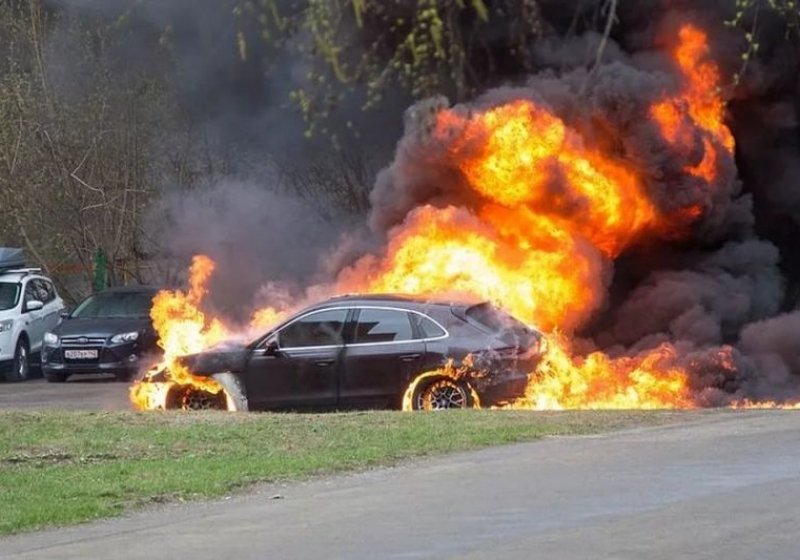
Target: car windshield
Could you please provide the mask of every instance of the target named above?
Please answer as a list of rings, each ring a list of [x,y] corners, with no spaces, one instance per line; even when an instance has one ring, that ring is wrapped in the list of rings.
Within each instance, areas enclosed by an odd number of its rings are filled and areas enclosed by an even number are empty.
[[[149,315],[153,296],[152,292],[105,292],[90,297],[86,300],[72,313],[72,317],[79,318],[105,318],[128,317],[144,317]]]
[[[20,288],[19,283],[0,282],[0,311],[12,309],[16,306],[19,300]]]
[[[468,319],[485,329],[493,333],[500,335],[501,339],[510,344],[527,344],[531,342],[532,338],[536,336],[533,330],[517,319],[505,312],[495,307],[488,303],[482,303],[468,308],[465,313]]]

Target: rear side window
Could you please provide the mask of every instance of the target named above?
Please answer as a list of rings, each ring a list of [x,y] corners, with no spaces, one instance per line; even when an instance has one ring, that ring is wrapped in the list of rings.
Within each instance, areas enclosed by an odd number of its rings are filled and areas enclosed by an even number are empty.
[[[527,326],[507,313],[494,307],[488,303],[482,303],[468,308],[465,313],[468,318],[474,323],[493,333],[497,333],[509,330],[514,330],[518,329],[526,331],[528,330]]]
[[[278,335],[278,341],[281,348],[295,348],[338,345],[342,343],[342,329],[348,313],[347,309],[336,309],[312,313],[293,322],[281,330]]]
[[[376,343],[406,341],[414,338],[408,312],[399,310],[377,309],[360,309],[354,339],[354,343]]]
[[[415,324],[418,330],[422,335],[423,338],[435,338],[445,336],[446,332],[441,327],[428,317],[414,313],[410,314],[413,323]]]
[[[512,316],[488,303],[482,303],[468,308],[465,313],[468,320],[479,327],[496,335],[506,343],[516,345],[529,345],[536,339],[537,335],[531,328]]]

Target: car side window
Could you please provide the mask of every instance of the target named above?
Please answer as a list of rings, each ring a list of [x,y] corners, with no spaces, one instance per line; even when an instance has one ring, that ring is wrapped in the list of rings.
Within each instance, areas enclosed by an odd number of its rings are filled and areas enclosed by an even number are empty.
[[[51,281],[45,280],[40,280],[41,284],[46,295],[46,299],[43,301],[46,303],[53,301],[56,297],[56,294],[54,286]]]
[[[278,332],[278,344],[282,349],[338,345],[343,343],[342,334],[343,327],[347,317],[348,309],[334,309],[321,311],[309,314],[291,323]]]
[[[417,328],[417,331],[422,334],[422,338],[435,338],[444,336],[447,333],[441,327],[428,317],[414,313],[411,314],[412,321]]]
[[[40,279],[35,279],[30,282],[34,285],[34,289],[36,293],[37,299],[45,304],[53,300],[51,289],[47,281]]]
[[[414,339],[408,312],[399,310],[379,309],[360,309],[353,343],[376,343],[405,341]]]
[[[35,300],[39,300],[38,292],[37,288],[35,284],[36,280],[29,280],[25,286],[24,299],[24,304],[30,301]]]

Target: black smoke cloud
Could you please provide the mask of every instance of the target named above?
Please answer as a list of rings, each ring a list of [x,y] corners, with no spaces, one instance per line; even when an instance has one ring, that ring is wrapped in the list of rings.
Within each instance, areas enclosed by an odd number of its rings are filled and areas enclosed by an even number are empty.
[[[291,287],[312,282],[319,268],[319,256],[329,250],[351,223],[343,220],[331,220],[311,203],[279,193],[269,178],[262,177],[259,183],[228,180],[217,182],[211,186],[194,189],[189,193],[184,189],[176,189],[162,197],[150,213],[148,227],[159,235],[162,247],[168,256],[184,261],[188,255],[206,254],[214,260],[217,268],[210,285],[211,303],[226,316],[246,318],[252,309],[254,298],[265,287],[264,279],[271,279],[271,289],[258,297],[271,296],[292,297]]]

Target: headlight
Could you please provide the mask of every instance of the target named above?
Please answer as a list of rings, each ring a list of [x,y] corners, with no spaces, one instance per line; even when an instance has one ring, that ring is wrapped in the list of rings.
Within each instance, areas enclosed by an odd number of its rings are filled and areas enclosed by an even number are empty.
[[[10,320],[0,321],[0,333],[4,332],[9,331],[13,328],[13,319],[8,319]]]
[[[132,342],[137,340],[139,336],[138,332],[134,331],[134,332],[123,333],[115,335],[111,338],[111,343],[116,344]]]
[[[46,332],[43,337],[43,341],[45,345],[50,346],[57,346],[59,342],[58,336],[50,332]]]

